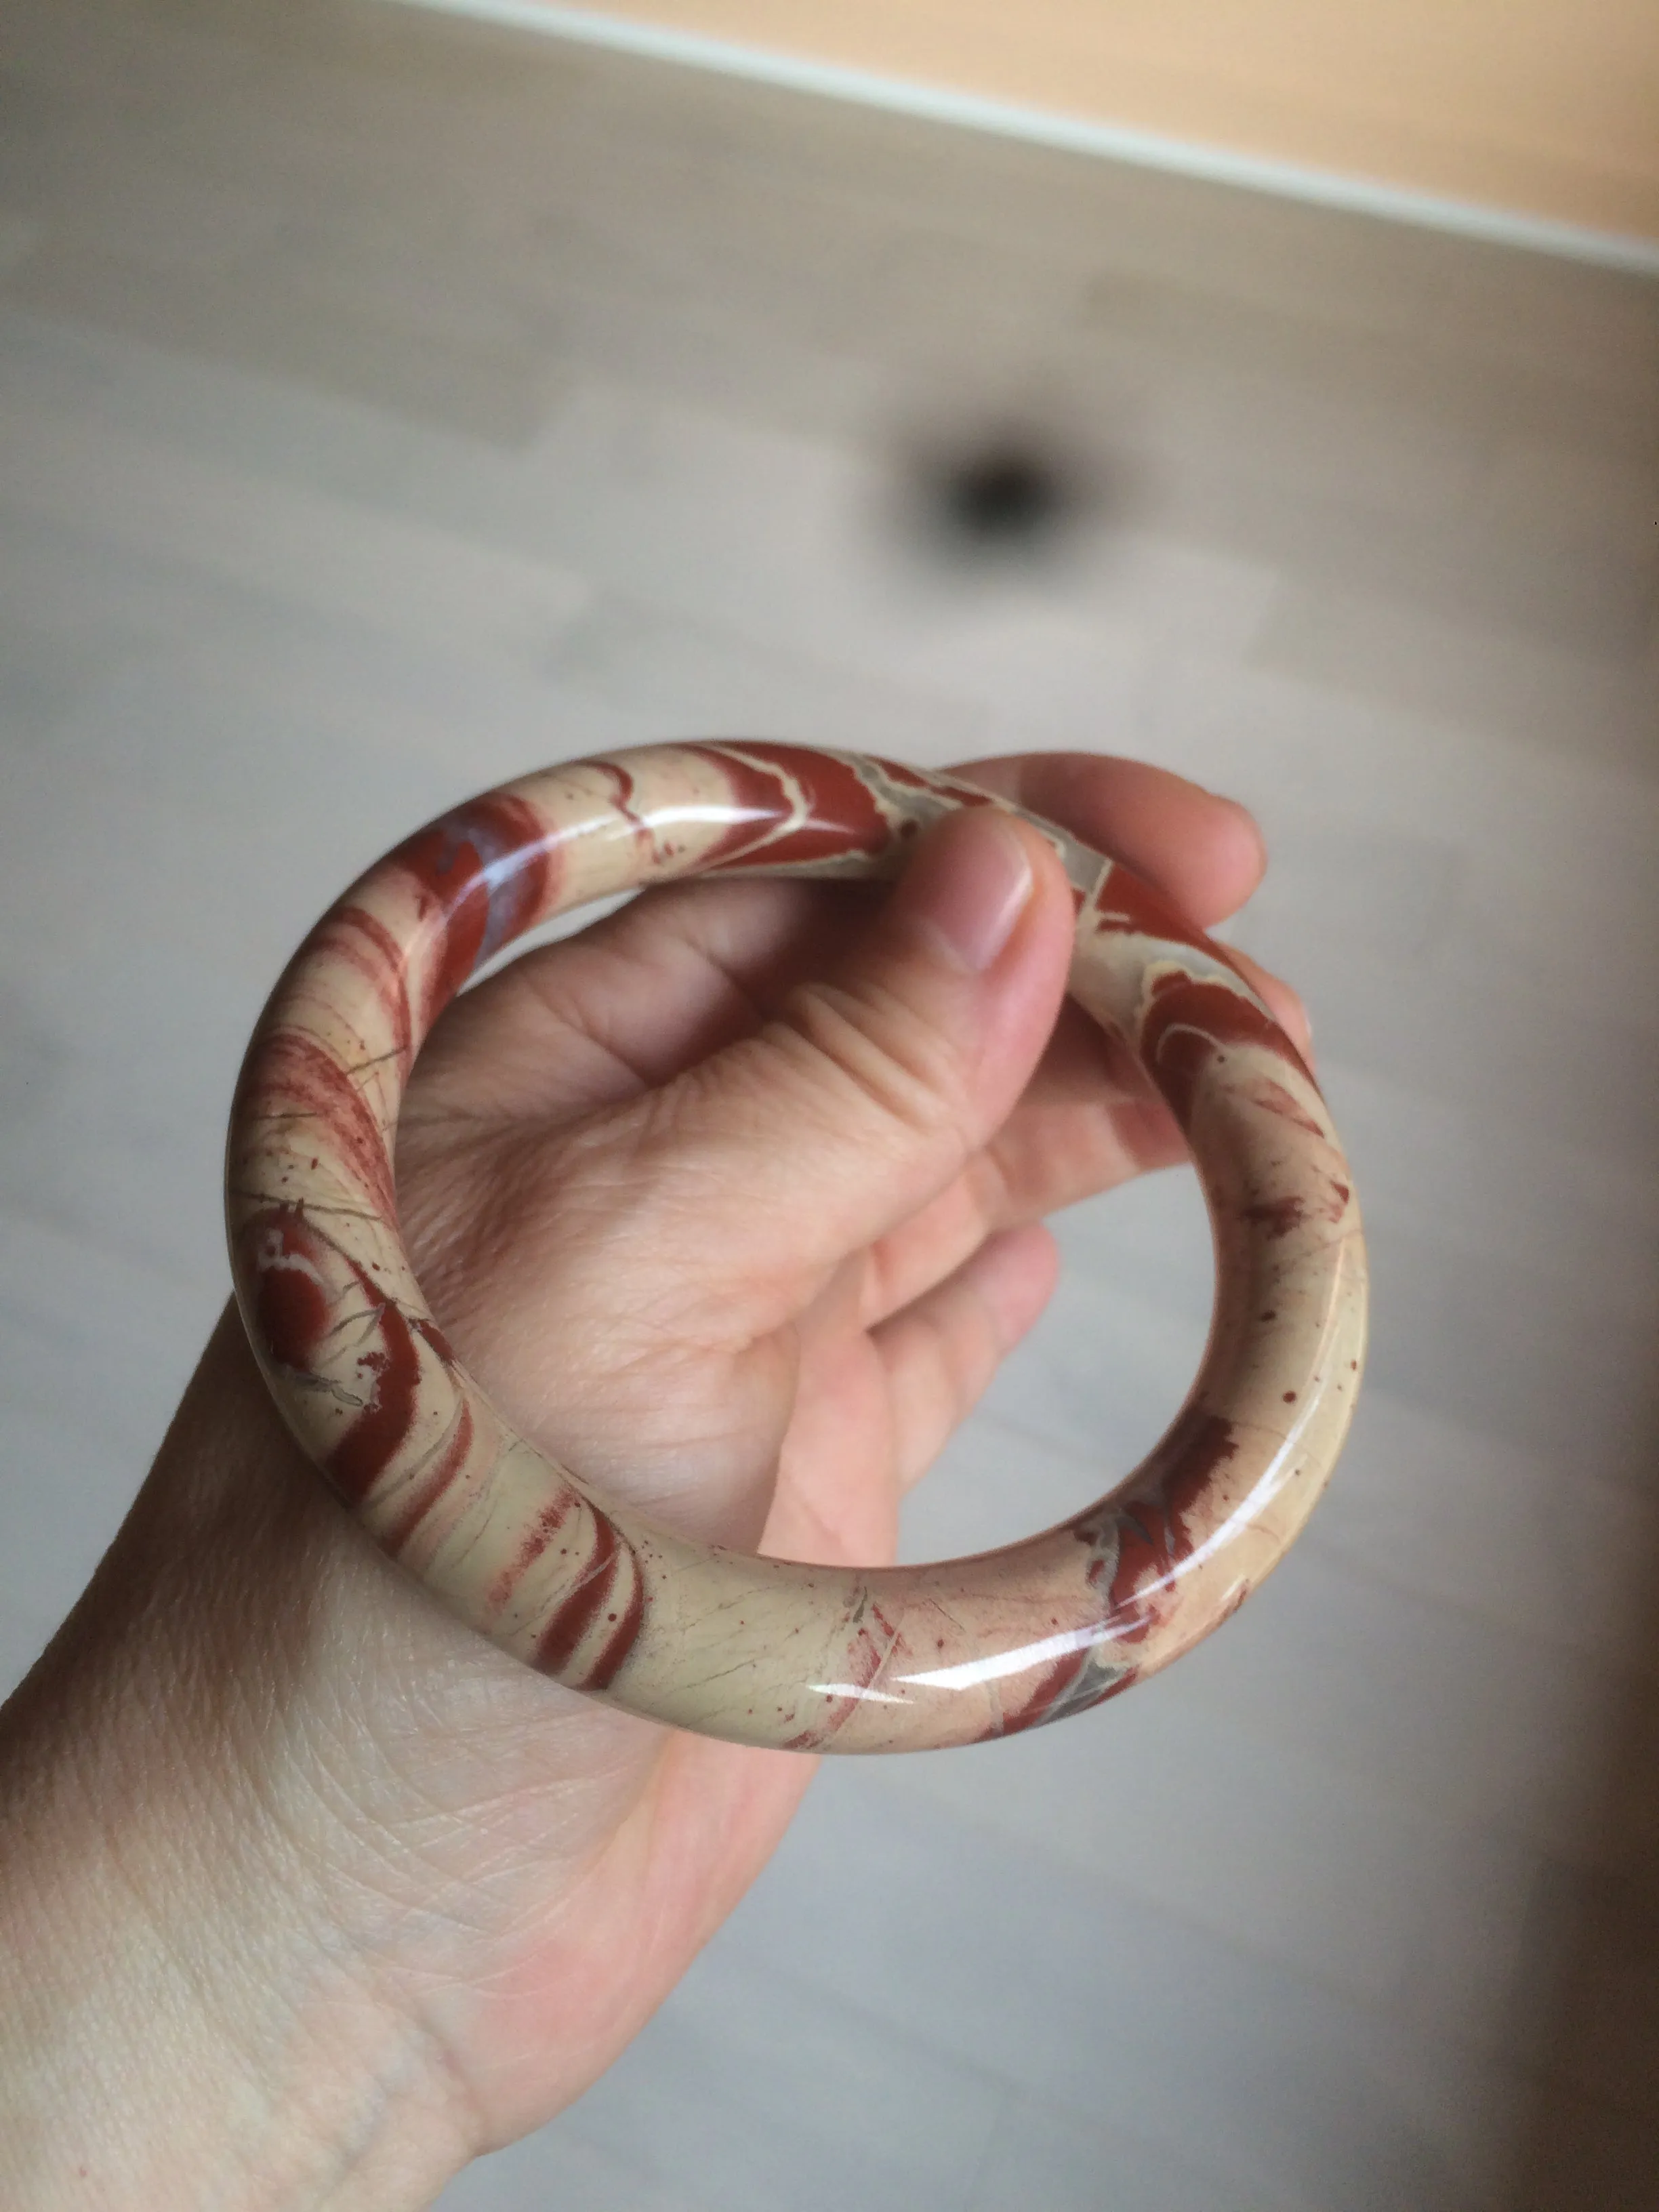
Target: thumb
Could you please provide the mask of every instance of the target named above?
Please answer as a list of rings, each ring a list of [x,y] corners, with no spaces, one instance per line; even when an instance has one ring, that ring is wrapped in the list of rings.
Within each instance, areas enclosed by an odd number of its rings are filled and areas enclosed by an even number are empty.
[[[950,814],[922,836],[899,883],[854,953],[823,980],[798,984],[765,1028],[688,1070],[640,1104],[629,1169],[640,1218],[652,1222],[659,1258],[686,1261],[682,1279],[722,1296],[722,1330],[770,1328],[799,1309],[841,1262],[909,1217],[945,1188],[1007,1117],[1039,1061],[1063,999],[1073,943],[1073,901],[1058,857],[1040,832],[988,805]]]

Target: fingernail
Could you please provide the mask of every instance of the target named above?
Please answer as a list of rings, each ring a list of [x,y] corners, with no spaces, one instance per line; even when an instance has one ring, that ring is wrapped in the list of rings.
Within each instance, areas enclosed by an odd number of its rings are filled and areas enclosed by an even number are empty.
[[[1030,861],[1017,830],[1007,817],[990,809],[951,817],[925,841],[894,894],[892,913],[921,930],[950,963],[967,972],[981,973],[992,965],[1006,946],[1030,896],[1034,880]]]

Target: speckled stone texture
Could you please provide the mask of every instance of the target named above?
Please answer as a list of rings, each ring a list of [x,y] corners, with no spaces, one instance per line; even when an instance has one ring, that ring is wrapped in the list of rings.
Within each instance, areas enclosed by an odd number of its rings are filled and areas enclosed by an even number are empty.
[[[424,1302],[397,1231],[390,1151],[412,1061],[439,1013],[483,963],[551,916],[622,890],[714,870],[852,878],[894,874],[917,832],[950,807],[1001,804],[947,777],[863,757],[746,741],[651,747],[554,768],[468,802],[404,842],[345,894],[308,937],[277,988],[251,1045],[229,1130],[227,1214],[237,1296],[257,1356],[293,1433],[375,1540],[467,1621],[544,1673],[644,1715],[732,1740],[810,1751],[889,1751],[952,1745],[1015,1732],[1085,1709],[1164,1666],[1225,1619],[1290,1547],[1323,1487],[1346,1431],[1358,1384],[1365,1325],[1364,1255],[1351,1179],[1318,1089],[1299,1056],[1229,957],[1132,874],[1046,823],[1079,900],[1073,996],[1130,1042],[1188,1136],[1215,1227],[1218,1288],[1210,1343],[1193,1391],[1160,1444],[1115,1492],[1073,1520],[1004,1551],[921,1568],[834,1568],[751,1557],[694,1543],[605,1503],[508,1427],[455,1357]]]

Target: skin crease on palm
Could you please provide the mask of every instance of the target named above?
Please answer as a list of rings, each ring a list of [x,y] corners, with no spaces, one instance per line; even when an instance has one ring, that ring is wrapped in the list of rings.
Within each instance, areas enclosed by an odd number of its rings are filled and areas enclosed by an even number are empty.
[[[230,1313],[217,1329],[149,1480],[91,1588],[0,1723],[1,1911],[27,1994],[14,2006],[46,2112],[70,2067],[104,2092],[78,2104],[83,2194],[46,2194],[23,2153],[19,2203],[196,2202],[210,2174],[231,2203],[421,2204],[465,2158],[530,2130],[580,2094],[635,2034],[768,1859],[812,1775],[812,1760],[667,1731],[553,1686],[455,1621],[370,1547],[287,1439]],[[1173,1125],[1125,1054],[1063,999],[1073,907],[1051,850],[1007,817],[968,811],[929,832],[895,892],[731,878],[653,891],[573,941],[528,955],[456,1002],[422,1054],[404,1106],[396,1158],[404,1230],[422,1282],[462,1357],[511,1419],[598,1486],[699,1536],[796,1558],[878,1563],[893,1556],[899,1503],[1045,1305],[1057,1268],[1045,1213],[1185,1154]],[[1261,878],[1262,843],[1243,809],[1140,763],[1066,754],[980,763],[963,773],[1125,860],[1208,927],[1237,910]],[[190,2116],[163,2148],[144,2130],[172,2065],[191,2079]],[[113,1893],[131,1922],[125,1985],[94,1964]],[[1252,972],[1297,1043],[1308,1036],[1294,994]],[[220,2176],[259,2175],[240,2196]]]

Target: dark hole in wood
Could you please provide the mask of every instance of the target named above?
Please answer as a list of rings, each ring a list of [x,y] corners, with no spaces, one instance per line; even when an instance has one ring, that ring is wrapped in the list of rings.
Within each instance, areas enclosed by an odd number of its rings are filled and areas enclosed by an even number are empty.
[[[954,538],[988,547],[1028,545],[1050,534],[1066,514],[1073,502],[1069,485],[1052,460],[1036,447],[1010,441],[987,445],[942,470],[936,495],[939,516]]]

